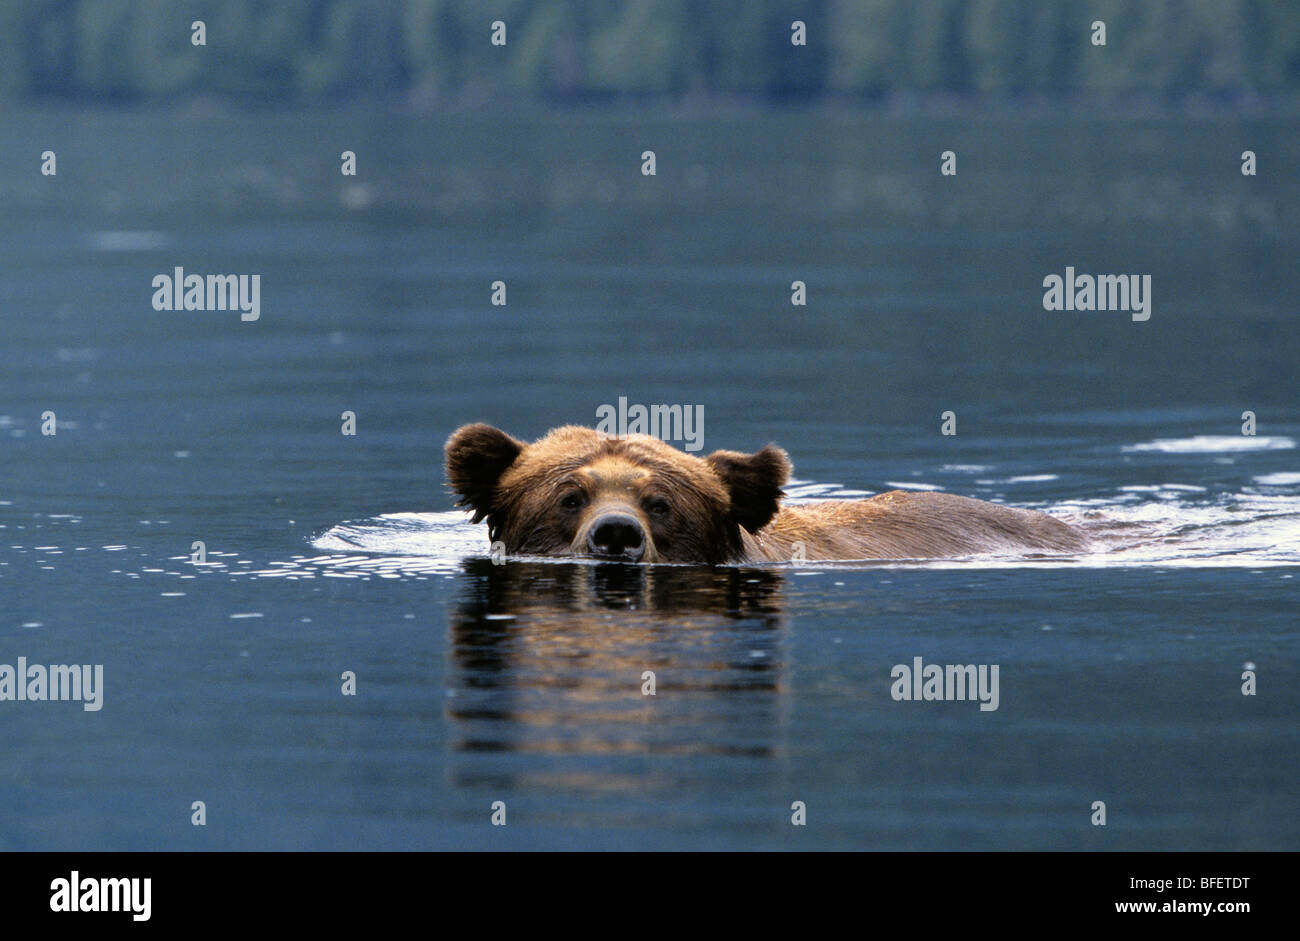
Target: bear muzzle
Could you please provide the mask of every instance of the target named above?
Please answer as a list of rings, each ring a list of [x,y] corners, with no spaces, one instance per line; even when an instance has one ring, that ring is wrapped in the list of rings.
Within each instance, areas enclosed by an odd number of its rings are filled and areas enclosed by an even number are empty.
[[[586,527],[586,549],[593,557],[640,563],[647,555],[648,540],[646,531],[639,519],[629,513],[614,511],[601,514]]]

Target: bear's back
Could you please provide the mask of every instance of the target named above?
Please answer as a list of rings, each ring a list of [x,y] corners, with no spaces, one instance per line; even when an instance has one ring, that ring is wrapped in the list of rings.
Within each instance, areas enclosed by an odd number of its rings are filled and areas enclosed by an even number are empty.
[[[802,543],[802,557],[811,560],[944,558],[1013,551],[1072,553],[1087,550],[1088,540],[1074,527],[1046,514],[946,493],[890,491],[865,500],[823,502],[783,506],[778,514],[756,534],[746,534],[746,550],[753,560],[781,561],[799,557],[796,546]]]

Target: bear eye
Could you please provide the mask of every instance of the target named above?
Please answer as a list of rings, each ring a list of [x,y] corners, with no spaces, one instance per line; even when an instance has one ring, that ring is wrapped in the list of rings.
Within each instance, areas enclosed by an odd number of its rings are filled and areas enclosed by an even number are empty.
[[[560,501],[560,506],[567,510],[575,510],[580,508],[585,505],[586,501],[585,494],[581,491],[577,490],[573,490],[564,495]]]
[[[663,519],[669,515],[671,509],[667,501],[662,498],[651,498],[645,502],[644,507],[647,513],[651,516],[659,519]]]

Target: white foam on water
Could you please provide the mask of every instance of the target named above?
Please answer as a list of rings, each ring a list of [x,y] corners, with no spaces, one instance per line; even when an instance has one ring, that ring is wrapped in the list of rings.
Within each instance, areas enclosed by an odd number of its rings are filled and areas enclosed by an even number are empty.
[[[1295,439],[1283,436],[1238,436],[1199,436],[1177,439],[1156,439],[1150,442],[1124,446],[1121,450],[1126,453],[1154,452],[1170,454],[1209,454],[1214,453],[1294,449]]]
[[[471,525],[469,514],[461,510],[430,513],[394,513],[367,520],[348,522],[333,527],[313,540],[310,546],[319,551],[346,555],[327,555],[295,560],[299,568],[323,569],[325,574],[355,576],[451,573],[459,569],[462,560],[489,556],[489,547],[486,524]]]
[[[1171,484],[1161,484],[1157,485],[1129,485],[1118,488],[1120,492],[1128,494],[1143,494],[1147,493],[1154,494],[1163,499],[1180,499],[1185,493],[1201,493],[1206,492],[1206,488],[1189,485]]]
[[[349,553],[382,551],[389,554],[419,556],[441,556],[452,550],[463,555],[487,555],[486,525],[469,524],[470,515],[462,510],[430,513],[401,513],[387,514],[371,520],[344,523],[330,529],[310,543],[316,550]],[[369,556],[350,554],[341,560],[336,557],[323,557],[308,561],[357,562],[369,560]]]
[[[1300,484],[1300,472],[1280,472],[1264,475],[1260,475],[1253,478],[1254,482],[1266,486],[1287,486]]]
[[[869,497],[872,493],[865,491],[845,488],[837,484],[820,483],[791,479],[784,488],[786,502],[807,502],[835,498],[850,498]]]

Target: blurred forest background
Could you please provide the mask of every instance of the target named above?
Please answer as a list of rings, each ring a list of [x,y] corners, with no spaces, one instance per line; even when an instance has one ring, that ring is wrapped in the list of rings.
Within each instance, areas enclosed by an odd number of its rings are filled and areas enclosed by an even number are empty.
[[[1160,106],[1200,101],[1234,104],[1259,96],[1291,99],[1300,85],[1300,2],[1291,0],[838,0],[324,0],[4,0],[0,8],[0,102],[45,100],[155,102],[213,95],[246,105],[387,98],[417,106],[470,105],[493,98],[589,104],[607,99],[897,102],[912,97],[997,101],[1146,99]],[[191,46],[190,24],[199,19],[206,25],[206,47]],[[508,45],[490,45],[490,23],[505,21]],[[791,22],[807,23],[807,46],[791,45]],[[1091,22],[1106,22],[1106,47],[1091,45]]]

